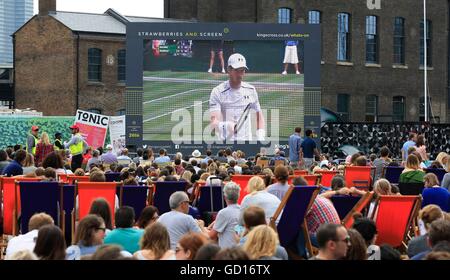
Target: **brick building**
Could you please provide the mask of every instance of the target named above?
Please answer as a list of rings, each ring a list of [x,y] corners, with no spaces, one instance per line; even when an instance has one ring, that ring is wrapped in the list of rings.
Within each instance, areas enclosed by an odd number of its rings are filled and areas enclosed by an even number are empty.
[[[107,115],[119,115],[125,113],[125,102],[124,97],[125,85],[126,23],[130,21],[161,22],[165,19],[124,16],[111,9],[107,10],[104,14],[93,14],[56,11],[56,0],[39,0],[39,14],[35,16],[14,33],[14,60],[15,108],[31,108],[42,112],[46,115],[74,115],[77,108]]]
[[[381,9],[369,9],[365,0],[331,0],[327,1],[307,0],[282,0],[278,1],[260,0],[165,0],[165,17],[180,19],[195,19],[201,22],[248,22],[271,23],[322,23],[322,68],[321,74],[322,96],[322,106],[339,113],[344,120],[357,121],[418,121],[424,119],[424,87],[423,30],[423,0],[401,0],[393,1],[381,0]],[[428,90],[431,101],[430,119],[440,122],[450,122],[449,51],[450,5],[448,0],[428,0],[427,9]]]

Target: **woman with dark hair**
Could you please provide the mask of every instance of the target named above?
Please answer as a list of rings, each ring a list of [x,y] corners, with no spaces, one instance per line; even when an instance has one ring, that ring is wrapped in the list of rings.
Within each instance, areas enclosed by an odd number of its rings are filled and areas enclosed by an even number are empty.
[[[222,248],[218,245],[214,243],[210,243],[203,245],[197,252],[195,257],[194,260],[210,260],[214,259],[217,254],[221,249]]]
[[[83,218],[78,225],[73,243],[73,245],[67,248],[66,253],[66,259],[71,260],[79,260],[80,257],[93,254],[99,246],[103,244],[105,235],[106,228],[103,219],[99,216],[90,214]]]
[[[172,250],[170,250],[170,239],[169,234],[165,226],[160,223],[153,223],[145,229],[145,231],[140,242],[141,250],[134,253],[134,257],[135,257],[139,260],[175,260],[175,252]]]
[[[351,229],[347,229],[348,235],[350,236],[350,240],[351,246],[348,247],[348,250],[346,255],[345,260],[367,260],[367,247],[364,239],[358,231],[350,228]]]
[[[143,209],[139,218],[136,224],[139,228],[144,229],[148,226],[156,222],[159,217],[158,214],[158,210],[156,207],[152,206],[148,206]]]
[[[66,243],[62,231],[57,226],[53,225],[45,225],[39,229],[35,247],[33,252],[38,256],[40,260],[64,260],[66,256]]]
[[[61,154],[56,151],[49,153],[44,159],[42,165],[43,168],[51,167],[55,169],[57,174],[73,174],[71,170],[69,169],[65,169],[64,166],[64,161],[61,155]]]
[[[289,176],[289,172],[288,168],[283,165],[278,165],[275,169],[274,175],[277,182],[268,186],[267,188],[267,192],[277,196],[281,201],[289,188],[288,180]]]
[[[415,145],[416,152],[418,152],[424,162],[428,161],[428,156],[426,152],[425,138],[423,134],[417,136],[416,147]]]
[[[100,216],[104,220],[106,229],[106,234],[107,234],[113,229],[111,220],[111,211],[108,202],[103,198],[96,198],[92,203],[88,214],[92,214]]]

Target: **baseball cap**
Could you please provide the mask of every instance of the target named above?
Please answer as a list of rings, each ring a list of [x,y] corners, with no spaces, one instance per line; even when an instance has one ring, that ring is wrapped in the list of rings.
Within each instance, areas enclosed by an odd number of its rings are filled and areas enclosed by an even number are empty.
[[[74,124],[75,125],[70,126],[70,129],[79,129],[79,127],[78,126]]]
[[[247,65],[246,64],[246,60],[244,56],[238,53],[235,53],[230,56],[228,60],[228,66],[232,67],[233,69],[244,68],[248,69]]]
[[[32,131],[38,131],[39,129],[39,127],[38,126],[34,126],[34,124],[31,128]]]
[[[109,143],[106,147],[106,149],[111,150],[113,149],[113,146],[110,144]]]

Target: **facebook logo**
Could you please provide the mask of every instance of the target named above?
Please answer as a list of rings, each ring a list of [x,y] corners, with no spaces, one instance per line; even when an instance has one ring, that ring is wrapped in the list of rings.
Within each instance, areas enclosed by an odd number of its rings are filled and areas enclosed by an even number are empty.
[[[378,9],[377,10],[381,9],[381,0],[367,0],[367,8],[370,10]]]

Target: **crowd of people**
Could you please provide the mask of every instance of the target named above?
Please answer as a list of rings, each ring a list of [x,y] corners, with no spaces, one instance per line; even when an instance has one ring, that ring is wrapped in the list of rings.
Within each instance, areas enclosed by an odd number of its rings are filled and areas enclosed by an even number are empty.
[[[450,156],[442,152],[434,159],[428,154],[423,136],[412,133],[402,149],[402,160],[390,159],[389,147],[382,147],[379,155],[367,155],[359,153],[349,156],[341,163],[333,161],[328,155],[321,154],[311,137],[312,131],[306,131],[305,138],[301,138],[301,129],[297,128],[289,140],[290,149],[288,158],[280,149],[271,157],[262,153],[248,158],[243,151],[223,150],[214,155],[209,149],[202,154],[198,149],[188,156],[178,153],[171,158],[163,148],[155,156],[151,148],[138,149],[136,157],[130,157],[127,149],[123,149],[120,155],[115,154],[109,144],[105,149],[89,149],[78,135],[78,127],[71,127],[74,137],[58,148],[49,142],[47,133],[42,133],[39,140],[28,141],[26,150],[19,147],[0,150],[0,173],[4,176],[40,177],[44,180],[52,181],[59,180],[60,174],[75,174],[81,176],[90,176],[90,181],[105,181],[105,174],[109,172],[120,173],[120,179],[126,185],[147,185],[160,181],[184,181],[187,189],[173,193],[168,201],[171,211],[160,214],[158,209],[150,204],[139,214],[130,206],[117,206],[113,219],[106,199],[99,198],[92,203],[89,214],[78,222],[72,244],[67,244],[62,232],[53,219],[45,213],[35,214],[29,221],[29,231],[9,239],[5,254],[6,259],[78,260],[83,259],[192,260],[286,260],[294,257],[304,259],[335,260],[450,259]],[[424,184],[422,208],[417,217],[421,225],[421,234],[410,240],[406,251],[386,244],[377,245],[377,225],[371,218],[377,213],[376,197],[383,195],[401,195],[397,186],[383,178],[383,168],[389,166],[404,166],[399,182]],[[281,247],[277,232],[271,225],[271,220],[290,187],[288,180],[299,169],[314,174],[322,170],[337,170],[329,186],[323,186],[305,217],[307,228],[306,234],[301,229],[295,243],[287,247]],[[375,172],[372,178],[374,197],[368,208],[368,213],[356,213],[351,229],[344,227],[331,199],[335,195],[363,196],[366,191],[353,187],[347,187],[343,172],[346,166],[372,166]],[[223,186],[223,194],[226,205],[207,223],[190,215],[197,192],[198,183]],[[426,167],[439,168],[447,171],[441,183],[435,174],[423,172]],[[253,175],[244,187],[233,181],[233,175]],[[302,176],[293,178],[293,186],[309,185]],[[318,250],[313,254],[307,250],[306,239]],[[37,137],[38,127],[32,127],[32,137]],[[240,198],[241,188],[246,188],[247,196]],[[268,165],[261,165],[260,161],[268,161]]]

